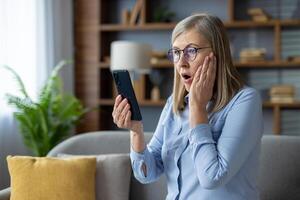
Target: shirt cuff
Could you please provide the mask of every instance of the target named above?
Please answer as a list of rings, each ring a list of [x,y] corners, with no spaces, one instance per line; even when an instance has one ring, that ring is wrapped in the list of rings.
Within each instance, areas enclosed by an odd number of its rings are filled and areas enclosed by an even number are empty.
[[[134,160],[144,160],[146,151],[147,151],[147,147],[143,150],[145,151],[139,152],[133,151],[135,150],[131,147],[133,146],[131,146],[130,155],[131,159]]]
[[[188,137],[191,144],[208,143],[215,143],[215,142],[212,137],[212,134],[211,129],[209,124],[200,124],[195,127],[191,129]]]

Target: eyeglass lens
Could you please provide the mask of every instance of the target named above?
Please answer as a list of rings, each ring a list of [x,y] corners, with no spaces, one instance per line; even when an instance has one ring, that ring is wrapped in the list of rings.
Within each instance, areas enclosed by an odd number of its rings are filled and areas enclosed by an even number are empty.
[[[170,49],[168,52],[168,57],[170,61],[174,62],[178,62],[180,58],[181,54],[181,51],[183,51],[183,55],[186,60],[189,61],[193,61],[195,59],[197,52],[198,48],[192,47],[187,47],[182,50],[178,49]]]

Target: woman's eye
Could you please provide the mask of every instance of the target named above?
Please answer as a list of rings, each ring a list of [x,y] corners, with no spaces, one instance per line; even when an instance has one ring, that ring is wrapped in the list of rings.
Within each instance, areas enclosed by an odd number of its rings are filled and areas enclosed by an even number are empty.
[[[178,50],[173,50],[173,54],[175,55],[179,55],[180,53],[180,51]]]
[[[188,54],[192,54],[196,53],[196,49],[194,48],[188,48],[187,51]]]

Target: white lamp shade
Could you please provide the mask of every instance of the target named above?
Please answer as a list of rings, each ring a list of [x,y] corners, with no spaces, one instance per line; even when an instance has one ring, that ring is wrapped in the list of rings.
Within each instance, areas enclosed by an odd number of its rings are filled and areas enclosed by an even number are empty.
[[[152,49],[150,45],[129,41],[115,41],[111,43],[111,64],[110,66],[111,70],[124,69],[126,69],[130,71],[142,71],[148,68],[150,68],[150,64],[151,54]]]

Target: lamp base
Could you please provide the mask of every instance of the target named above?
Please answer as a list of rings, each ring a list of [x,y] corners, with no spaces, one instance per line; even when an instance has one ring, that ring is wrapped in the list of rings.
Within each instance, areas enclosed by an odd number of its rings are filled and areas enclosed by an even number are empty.
[[[160,91],[158,86],[154,86],[151,91],[151,100],[156,101],[160,100]]]
[[[145,83],[145,76],[143,75],[139,75],[141,76],[137,76],[139,77],[135,79],[132,79],[132,82],[136,97],[139,102],[144,100],[145,98],[145,87],[144,89]]]

